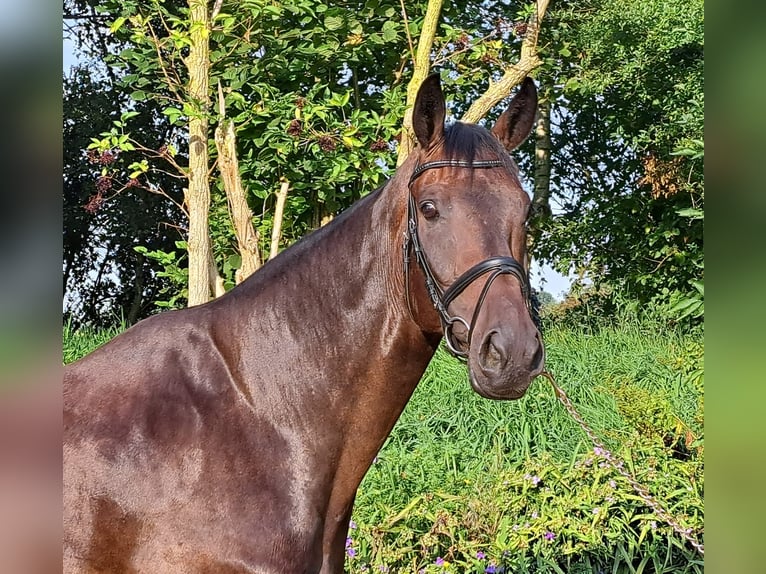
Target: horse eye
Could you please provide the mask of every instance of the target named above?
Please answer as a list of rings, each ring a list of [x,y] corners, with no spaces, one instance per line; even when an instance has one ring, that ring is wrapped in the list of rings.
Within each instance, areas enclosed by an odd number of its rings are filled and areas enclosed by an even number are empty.
[[[420,204],[420,208],[421,212],[425,218],[429,220],[438,217],[439,213],[434,203],[430,201],[425,201]]]

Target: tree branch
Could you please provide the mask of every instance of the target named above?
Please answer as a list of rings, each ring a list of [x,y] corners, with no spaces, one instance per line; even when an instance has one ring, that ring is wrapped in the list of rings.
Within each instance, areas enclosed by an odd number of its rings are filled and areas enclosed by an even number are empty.
[[[280,189],[277,195],[277,200],[275,208],[273,223],[271,245],[270,255],[269,259],[273,259],[278,254],[279,248],[279,242],[281,234],[281,227],[283,218],[284,208],[289,187],[289,181],[283,177],[281,184]]]
[[[461,119],[462,122],[474,123],[486,115],[495,105],[508,96],[513,88],[517,85],[532,71],[541,65],[542,61],[539,57],[537,49],[537,43],[541,24],[550,0],[537,0],[535,12],[532,16],[522,43],[520,57],[518,62],[509,66],[500,80],[494,83],[490,82],[490,86],[484,94],[474,101]]]
[[[235,273],[235,280],[238,284],[257,270],[261,265],[259,249],[260,237],[252,222],[252,213],[247,202],[246,195],[239,172],[239,167],[236,151],[236,139],[232,120],[226,120],[223,92],[219,80],[218,85],[219,107],[219,124],[215,131],[215,142],[218,153],[218,165],[226,195],[230,214],[236,237],[241,258],[241,264]]]

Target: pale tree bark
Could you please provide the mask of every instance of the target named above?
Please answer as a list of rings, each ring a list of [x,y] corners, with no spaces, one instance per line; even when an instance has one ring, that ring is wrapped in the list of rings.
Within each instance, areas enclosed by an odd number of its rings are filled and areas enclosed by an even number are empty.
[[[398,149],[397,166],[403,163],[415,145],[415,138],[412,126],[413,109],[418,90],[429,72],[430,68],[430,57],[442,7],[442,0],[429,0],[420,37],[418,41],[417,53],[414,57],[413,68],[413,75],[408,85],[407,96],[407,106],[403,122],[401,136]],[[402,10],[406,20],[406,13],[402,1]]]
[[[528,250],[531,252],[540,234],[540,225],[551,216],[550,198],[551,190],[550,184],[551,172],[551,138],[550,123],[551,103],[549,95],[543,95],[538,102],[538,115],[535,127],[534,185],[531,209],[529,217]]]
[[[208,124],[207,115],[209,104],[209,35],[208,4],[207,0],[189,0],[190,18],[190,41],[189,54],[185,61],[189,76],[187,93],[189,99],[196,107],[196,113],[189,119],[189,158],[188,187],[185,198],[188,209],[189,219],[188,253],[189,259],[189,268],[188,305],[192,306],[206,303],[211,298],[211,285],[216,284],[210,265],[212,254],[208,226],[210,195],[208,172]]]
[[[246,194],[241,180],[236,152],[236,139],[233,122],[225,118],[225,107],[222,88],[219,82],[218,86],[219,106],[219,124],[215,132],[215,141],[218,154],[218,165],[227,198],[229,213],[231,218],[238,244],[238,248],[241,258],[241,264],[235,273],[235,282],[238,284],[257,270],[261,265],[259,246],[260,240],[259,235],[252,222],[252,213],[246,199]]]
[[[213,295],[215,298],[219,297],[225,293],[225,289],[224,280],[218,272],[218,270],[212,250],[209,251],[208,266],[208,271],[209,285]]]
[[[522,43],[519,61],[514,64],[509,65],[501,79],[496,82],[491,82],[486,92],[473,102],[460,121],[474,123],[482,118],[498,103],[509,95],[512,89],[522,81],[528,74],[543,63],[538,54],[537,45],[540,27],[550,0],[537,0],[535,11],[530,20]]]
[[[311,220],[313,228],[317,228],[322,227],[326,225],[331,222],[334,218],[333,213],[328,213],[325,208],[325,203],[316,203],[314,210],[312,214],[312,220]]]
[[[277,195],[277,199],[275,208],[272,232],[270,255],[269,259],[273,259],[279,253],[279,243],[281,236],[281,229],[285,204],[289,187],[289,181],[283,178],[281,182],[280,189]]]
[[[551,213],[550,203],[551,151],[552,146],[551,142],[550,121],[551,106],[549,97],[544,97],[539,100],[538,107],[538,116],[535,128],[535,155],[534,188],[532,203],[532,216],[547,218]]]

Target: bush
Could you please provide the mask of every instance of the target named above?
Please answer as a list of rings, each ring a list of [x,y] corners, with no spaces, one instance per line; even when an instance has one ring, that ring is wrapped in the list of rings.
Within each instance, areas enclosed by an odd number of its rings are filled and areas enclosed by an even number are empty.
[[[353,526],[349,533],[347,567],[350,572],[434,573],[439,572],[703,572],[703,559],[634,493],[628,483],[598,456],[581,430],[556,402],[552,389],[539,380],[519,402],[485,401],[469,389],[464,366],[440,352],[432,363],[396,427],[361,486],[356,501]],[[588,422],[630,470],[694,536],[700,540],[703,521],[702,350],[700,334],[685,334],[636,317],[618,327],[550,328],[546,335],[548,364]]]

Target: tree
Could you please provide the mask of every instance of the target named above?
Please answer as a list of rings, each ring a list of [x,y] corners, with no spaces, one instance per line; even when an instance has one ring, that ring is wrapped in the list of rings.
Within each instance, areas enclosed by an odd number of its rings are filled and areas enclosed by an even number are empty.
[[[64,117],[63,132],[64,166],[63,287],[66,294],[64,312],[65,318],[76,326],[83,323],[98,325],[111,324],[122,318],[130,324],[151,312],[157,299],[161,299],[171,286],[156,263],[133,248],[141,244],[149,251],[172,252],[178,234],[170,224],[179,219],[178,210],[172,202],[141,187],[130,187],[130,193],[118,193],[117,180],[127,180],[127,174],[112,169],[118,158],[115,153],[85,152],[91,135],[110,128],[119,118],[119,107],[114,104],[124,96],[110,86],[108,80],[96,77],[88,68],[77,67],[64,80]],[[168,137],[165,128],[155,122],[158,111],[150,102],[136,106],[133,127],[136,134],[149,144],[158,146]],[[157,174],[158,180],[178,202],[181,192],[170,177]],[[129,163],[139,158],[129,151],[119,159]],[[105,171],[117,177],[104,177]]]
[[[179,2],[102,0],[95,3],[99,20],[86,19],[98,47],[110,46],[109,69],[115,83],[128,92],[133,103],[158,102],[169,131],[176,134],[201,127],[203,118],[215,119],[204,94],[190,95],[192,48],[200,43],[191,36],[207,28],[209,46],[208,95],[219,86],[227,119],[235,133],[237,157],[243,188],[248,192],[257,237],[275,236],[280,244],[287,245],[379,184],[394,166],[394,153],[404,111],[404,79],[410,76],[413,41],[423,30],[427,3],[412,4],[404,12],[400,2],[343,2],[332,5],[306,0],[285,5],[260,0],[218,3],[206,25],[202,16],[192,17],[191,7]],[[464,112],[466,101],[486,91],[493,76],[500,85],[525,37],[518,24],[533,15],[533,9],[519,5],[515,20],[507,20],[508,7],[502,2],[465,2],[448,6],[430,51],[448,81],[460,84],[465,95],[452,103],[456,114]],[[103,153],[118,143],[127,151],[144,150],[152,160],[125,167],[143,186],[156,190],[157,159],[168,164],[183,177],[190,177],[192,152],[186,136],[161,145],[159,149],[142,144],[131,131],[127,120],[101,136],[94,146]],[[216,267],[227,287],[233,284],[242,265],[220,183],[213,181],[208,224]],[[165,264],[165,274],[183,281],[175,253],[144,252]],[[219,153],[208,135],[206,152],[215,160]],[[284,221],[276,217],[278,201],[284,201]],[[484,70],[480,84],[470,84],[477,71]],[[112,33],[105,37],[99,30],[108,21]],[[185,217],[191,217],[188,192],[184,207]],[[74,6],[91,6],[82,0],[71,0]],[[265,258],[267,245],[261,243],[261,258]],[[202,131],[190,141],[202,141]],[[186,224],[179,222],[179,228],[186,233]],[[196,277],[204,275],[199,266]]]
[[[553,217],[543,224],[535,253],[564,272],[573,269],[596,284],[608,285],[623,298],[640,302],[673,301],[702,279],[702,211],[704,202],[703,147],[703,1],[667,0],[615,1],[591,0],[584,2],[558,3],[552,13],[553,22],[544,31],[546,65],[539,76],[546,92],[551,92],[551,193],[559,208]]]

